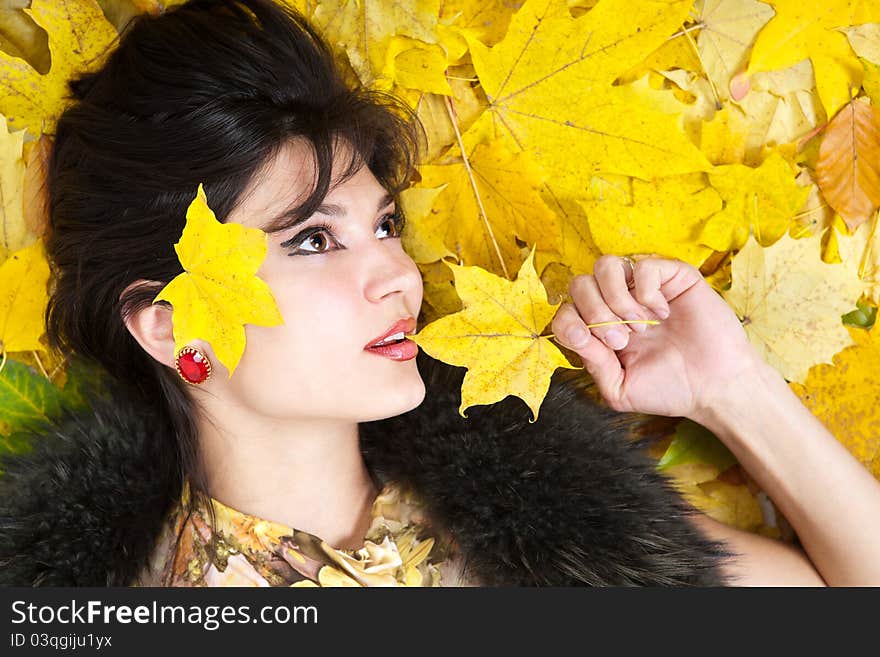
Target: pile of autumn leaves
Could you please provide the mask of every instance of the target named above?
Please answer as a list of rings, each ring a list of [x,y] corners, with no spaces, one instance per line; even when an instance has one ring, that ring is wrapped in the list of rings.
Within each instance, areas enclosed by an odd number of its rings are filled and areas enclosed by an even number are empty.
[[[797,0],[529,0],[525,2],[412,0],[379,3],[286,1],[307,15],[332,44],[352,81],[396,92],[413,105],[429,133],[428,154],[417,183],[401,197],[408,219],[403,245],[422,269],[426,293],[418,345],[441,360],[467,368],[460,409],[519,395],[536,419],[554,369],[572,366],[544,332],[573,275],[587,273],[601,254],[654,253],[695,264],[735,310],[756,347],[859,460],[880,477],[880,383],[880,347],[873,319],[880,296],[880,109],[880,4],[856,0],[804,3]],[[50,415],[71,386],[63,355],[47,353],[42,332],[48,274],[40,239],[47,224],[41,190],[53,123],[65,105],[64,82],[76,69],[98,67],[123,20],[137,11],[161,12],[155,0],[93,0],[32,0],[30,22],[0,14],[0,34],[18,29],[7,54],[0,53],[0,326],[5,366],[0,375],[0,436],[35,416]],[[186,271],[162,292],[174,305],[175,336],[180,345],[194,338],[207,339],[231,372],[244,350],[243,323],[278,324],[271,292],[247,309],[211,308],[194,291],[197,276],[223,286],[231,257],[257,288],[262,236],[217,223],[201,190],[195,190],[178,251]],[[774,536],[780,533],[761,512],[758,492],[717,439],[686,420],[673,427],[660,463],[704,510],[723,521]],[[210,230],[219,248],[197,268],[186,263],[187,231]],[[49,37],[42,51],[28,35],[38,24]]]

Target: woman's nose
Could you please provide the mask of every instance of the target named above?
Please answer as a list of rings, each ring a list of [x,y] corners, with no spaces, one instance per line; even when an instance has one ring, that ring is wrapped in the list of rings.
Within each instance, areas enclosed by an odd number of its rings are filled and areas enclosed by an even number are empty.
[[[421,274],[413,260],[399,246],[395,251],[391,251],[386,243],[379,246],[379,253],[371,265],[365,293],[371,301],[377,301],[394,292],[410,293],[421,288],[422,284]]]

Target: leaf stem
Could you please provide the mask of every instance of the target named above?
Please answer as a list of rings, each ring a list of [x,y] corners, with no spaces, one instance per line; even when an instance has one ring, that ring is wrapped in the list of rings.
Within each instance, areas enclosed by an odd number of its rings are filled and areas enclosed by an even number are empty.
[[[51,381],[51,379],[40,359],[36,350],[32,350],[32,353],[35,360],[41,371],[46,378],[46,379]]]
[[[722,105],[719,93],[709,73],[703,60],[698,47],[690,32],[689,28],[670,38],[680,35],[685,36],[692,48],[705,74],[714,98],[716,111],[722,109]],[[702,22],[692,27],[704,27]]]
[[[659,320],[620,320],[618,321],[614,321],[586,324],[586,327],[590,328],[609,325],[625,324],[638,323],[642,323],[652,325],[657,325],[661,323]]]
[[[642,323],[650,325],[657,325],[662,322],[659,320],[621,320],[617,321],[614,321],[586,324],[586,328],[591,328],[610,325],[625,324]],[[556,334],[551,334],[540,337],[557,338]]]
[[[504,277],[510,280],[510,276],[508,272],[498,244],[487,216],[469,161],[463,142],[455,115],[454,107],[452,98],[445,96],[446,101],[445,106],[454,130],[465,168],[479,208],[481,217],[484,223],[499,260]]]

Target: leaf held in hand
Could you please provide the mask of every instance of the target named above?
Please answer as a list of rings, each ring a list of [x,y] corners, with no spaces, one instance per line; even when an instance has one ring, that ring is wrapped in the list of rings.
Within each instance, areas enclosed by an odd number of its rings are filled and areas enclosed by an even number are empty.
[[[534,268],[534,247],[529,257],[523,262],[516,280],[512,282],[473,266],[467,267],[447,263],[454,273],[456,289],[463,303],[461,312],[446,316],[426,326],[411,339],[432,356],[449,364],[469,368],[462,383],[462,397],[459,413],[466,418],[464,410],[473,405],[495,403],[512,394],[526,402],[533,414],[532,422],[537,420],[540,406],[549,388],[551,376],[557,368],[581,369],[571,365],[549,337],[541,337],[540,333],[552,319],[559,304],[551,305],[547,302],[547,294]]]

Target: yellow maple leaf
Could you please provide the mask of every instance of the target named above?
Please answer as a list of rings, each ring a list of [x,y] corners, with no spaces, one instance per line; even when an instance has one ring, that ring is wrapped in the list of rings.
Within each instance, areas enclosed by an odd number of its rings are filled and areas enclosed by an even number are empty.
[[[857,266],[850,261],[834,264],[823,263],[820,258],[821,234],[816,234],[796,240],[785,234],[771,247],[761,248],[751,235],[732,262],[732,286],[721,294],[736,312],[751,342],[765,361],[775,368],[789,381],[803,382],[810,368],[821,362],[829,362],[833,355],[852,343],[840,316],[854,308],[864,286],[858,277]]]
[[[437,43],[435,32],[438,20],[440,0],[396,0],[392,2],[361,2],[357,0],[326,0],[319,3],[313,12],[312,21],[328,41],[345,52],[352,67],[363,84],[370,87],[380,81],[388,63],[391,41],[394,36],[407,37],[428,44]],[[399,53],[391,52],[392,59]]]
[[[852,261],[858,265],[858,274],[865,286],[864,295],[872,305],[880,305],[880,231],[878,227],[880,223],[880,209],[875,214],[873,220],[860,225],[849,235],[845,225],[839,238],[833,227],[830,229],[835,238],[839,261]]]
[[[838,28],[880,22],[880,5],[872,0],[826,0],[822,2],[805,3],[801,0],[767,0],[775,9],[776,15],[761,31],[756,39],[746,73],[750,75],[760,71],[770,71],[788,67],[806,58],[812,61],[818,94],[829,118],[834,116],[840,108],[851,100],[852,94],[860,87],[863,70],[845,35]]]
[[[512,19],[505,39],[490,49],[474,38],[468,38],[473,63],[489,102],[485,120],[493,121],[493,134],[503,134],[511,150],[527,150],[552,177],[557,185],[573,191],[581,191],[589,175],[597,171],[651,178],[660,170],[670,174],[706,170],[709,164],[678,126],[675,118],[639,104],[631,94],[612,84],[618,76],[642,61],[680,27],[691,5],[691,0],[647,0],[635,3],[623,0],[603,0],[580,18],[572,18],[565,0],[528,0]]]
[[[772,530],[764,524],[763,514],[758,500],[745,483],[732,483],[720,480],[721,471],[716,465],[704,462],[686,462],[664,468],[660,471],[690,504],[709,516],[722,523],[748,531],[773,534]]]
[[[880,405],[880,379],[876,376],[880,368],[880,326],[876,322],[871,330],[847,327],[854,344],[835,354],[831,364],[820,364],[812,368],[803,383],[791,383],[790,387],[810,410],[853,455],[880,480]]]
[[[452,95],[452,91],[446,78],[447,58],[445,50],[439,44],[428,44],[411,38],[400,36],[394,36],[389,39],[385,59],[382,76],[403,87],[436,94]]]
[[[75,73],[99,67],[117,36],[117,32],[107,20],[96,0],[33,0],[31,7],[22,10],[48,33],[48,42],[51,55],[51,67],[47,75],[41,75],[22,59],[0,52],[0,112],[7,116],[10,124],[18,129],[25,128],[35,136],[53,131],[54,123],[69,101],[65,97],[67,93],[67,82]]]
[[[424,318],[421,323],[426,324],[442,317],[459,311],[462,307],[461,301],[455,291],[454,284],[454,277],[451,270],[446,265],[444,261],[439,261],[434,263],[420,264],[419,268],[422,274],[424,294],[424,301],[420,316]]]
[[[25,164],[22,158],[24,131],[8,132],[6,118],[0,113],[0,263],[4,262],[9,254],[22,248],[36,237],[27,229],[23,212],[23,192],[25,173]]]
[[[865,74],[863,80],[863,88],[865,92],[875,105],[880,104],[880,65],[871,62],[863,59],[863,64],[865,68]]]
[[[411,339],[432,356],[451,365],[469,368],[462,383],[460,413],[465,418],[464,410],[473,405],[492,404],[514,394],[525,402],[533,413],[532,423],[537,420],[540,406],[549,388],[552,373],[558,368],[582,369],[571,365],[549,337],[539,335],[552,319],[558,306],[548,304],[546,293],[534,268],[534,247],[531,256],[524,261],[514,283],[474,266],[467,267],[446,263],[454,273],[456,289],[464,305],[462,310],[425,326]]]
[[[763,160],[767,149],[799,140],[808,135],[819,125],[825,121],[825,112],[816,93],[812,68],[808,59],[783,70],[754,74],[750,81],[751,89],[742,99],[725,105],[729,112],[729,126],[734,130],[730,141],[742,141],[743,163],[756,166]]]
[[[846,35],[855,53],[861,58],[867,60],[875,65],[880,64],[880,22],[860,25],[852,27],[840,28]]]
[[[469,64],[447,68],[447,81],[454,95],[454,102],[451,109],[447,102],[447,96],[428,93],[421,94],[416,109],[420,121],[425,129],[427,140],[424,162],[431,163],[435,160],[456,141],[455,126],[461,131],[467,130],[486,107],[485,100],[479,93],[479,89],[471,85],[471,80],[475,80],[473,69]],[[452,115],[456,119],[457,126],[452,125]]]
[[[719,100],[729,100],[729,87],[731,78],[744,67],[754,39],[763,26],[773,17],[773,11],[766,3],[755,0],[704,0],[697,18],[697,24],[700,28],[696,41],[704,71],[712,84]]]
[[[762,527],[764,521],[760,505],[757,499],[744,484],[732,484],[721,481],[711,481],[692,486],[681,486],[680,489],[685,499],[699,509],[716,520],[730,526],[736,527],[745,531],[756,532]]]
[[[47,287],[49,280],[50,272],[42,240],[38,239],[31,245],[13,253],[0,267],[0,352],[7,352],[40,350],[45,352],[45,347],[41,344],[40,339],[44,332],[44,320],[48,299]]]
[[[208,205],[204,190],[201,183],[195,198],[188,207],[185,227],[175,250],[185,271],[168,283],[153,301],[166,300],[173,305],[172,321],[176,352],[193,340],[201,339],[210,343],[216,356],[227,368],[231,377],[245,349],[244,323],[276,327],[284,322],[268,283],[255,276],[267,253],[267,236],[263,231],[232,222],[221,225]]]
[[[543,201],[539,191],[544,175],[530,160],[526,153],[511,153],[499,142],[488,144],[477,144],[467,157],[467,165],[461,157],[455,164],[421,166],[419,170],[421,177],[419,188],[440,189],[429,210],[412,218],[419,225],[413,228],[426,236],[439,258],[448,253],[454,254],[460,261],[509,277],[509,273],[515,271],[522,261],[515,237],[549,251],[554,250],[556,237],[559,233],[555,214]]]
[[[714,165],[720,165],[744,163],[747,159],[747,136],[748,130],[747,119],[743,112],[731,103],[716,112],[711,120],[702,124],[700,146],[701,150]]]
[[[703,228],[697,240],[717,251],[740,250],[751,232],[761,246],[768,246],[778,240],[789,228],[793,216],[804,205],[810,189],[797,185],[791,168],[777,151],[773,151],[761,166],[754,168],[738,164],[717,167],[709,176],[709,181],[725,202],[723,210],[710,217]]]
[[[523,0],[446,0],[441,5],[439,17],[442,21],[450,23],[460,30],[465,31],[485,44],[491,46],[502,40],[508,29],[511,18],[523,4]]]
[[[445,188],[446,184],[436,188],[420,186],[411,186],[400,193],[400,203],[407,219],[402,236],[402,243],[405,250],[415,262],[422,264],[434,262],[448,256],[455,258],[455,254],[444,244],[445,230],[434,230],[433,225],[438,221],[434,218],[440,212],[435,205],[437,198]]]
[[[573,275],[592,272],[594,261],[603,255],[590,233],[589,223],[585,210],[576,196],[567,194],[555,188],[548,180],[541,189],[542,197],[557,216],[559,228],[554,251],[544,251],[539,249],[536,253],[537,270],[544,272],[546,267],[552,262],[562,263],[569,268]],[[631,199],[631,178],[620,176],[605,177],[592,176],[589,185],[592,198],[599,198],[601,194],[597,187],[610,187],[617,184],[626,188],[626,193]],[[615,182],[609,182],[610,177]]]
[[[702,173],[656,179],[649,182],[636,179],[632,180],[632,202],[624,203],[610,199],[586,201],[582,203],[589,221],[590,232],[595,243],[603,253],[655,253],[664,257],[677,258],[698,267],[711,253],[711,249],[696,242],[693,238],[707,218],[722,209],[721,199],[715,190],[708,186]]]
[[[679,34],[666,41],[642,62],[619,77],[619,83],[628,83],[640,78],[650,71],[667,71],[671,69],[682,69],[688,71],[701,71],[702,67],[689,38],[689,33],[682,30]]]

